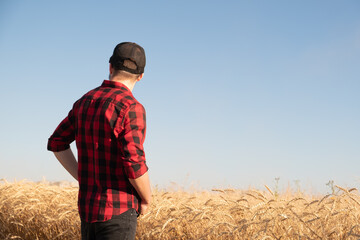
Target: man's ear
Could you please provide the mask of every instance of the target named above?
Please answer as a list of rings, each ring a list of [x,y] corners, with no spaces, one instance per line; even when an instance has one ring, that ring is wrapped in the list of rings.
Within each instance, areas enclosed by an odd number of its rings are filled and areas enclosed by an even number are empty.
[[[143,78],[144,74],[143,72],[142,75],[141,73],[137,79],[137,81],[139,81]]]
[[[114,70],[111,63],[109,65],[109,72],[111,76]]]

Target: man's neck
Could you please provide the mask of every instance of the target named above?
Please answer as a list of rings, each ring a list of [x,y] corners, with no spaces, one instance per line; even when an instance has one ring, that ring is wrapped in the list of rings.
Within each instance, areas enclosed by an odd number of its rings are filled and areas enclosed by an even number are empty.
[[[116,78],[112,78],[111,80],[110,78],[110,81],[119,82],[123,84],[128,88],[129,88],[131,92],[132,92],[136,82],[135,81],[127,80],[120,79],[122,80],[120,80]]]

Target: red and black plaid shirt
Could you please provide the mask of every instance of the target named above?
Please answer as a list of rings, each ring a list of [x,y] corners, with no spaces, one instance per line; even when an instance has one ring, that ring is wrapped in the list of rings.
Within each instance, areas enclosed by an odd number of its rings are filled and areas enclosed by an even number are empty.
[[[135,179],[147,172],[148,168],[146,164],[143,146],[146,128],[146,116],[144,107],[134,98],[130,90],[124,85],[118,82],[105,80],[100,87],[90,91],[74,103],[73,107],[66,118],[62,121],[48,141],[48,150],[56,152],[65,150],[69,148],[69,144],[75,140],[78,152],[78,171],[79,189],[78,204],[80,217],[87,222],[105,221],[132,208],[138,210],[141,199],[127,178]]]

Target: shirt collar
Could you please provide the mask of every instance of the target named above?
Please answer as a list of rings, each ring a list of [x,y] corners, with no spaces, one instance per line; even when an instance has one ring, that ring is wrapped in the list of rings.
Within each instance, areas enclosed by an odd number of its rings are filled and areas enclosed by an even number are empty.
[[[102,87],[120,88],[121,89],[125,91],[129,91],[131,92],[129,88],[127,86],[120,82],[107,80],[104,80],[101,86]]]

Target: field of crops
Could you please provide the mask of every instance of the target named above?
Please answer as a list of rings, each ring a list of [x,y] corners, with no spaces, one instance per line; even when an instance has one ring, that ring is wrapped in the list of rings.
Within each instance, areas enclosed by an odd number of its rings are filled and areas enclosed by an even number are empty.
[[[138,220],[137,239],[298,239],[360,239],[360,197],[356,189],[347,189],[337,186],[336,194],[321,196],[308,196],[302,193],[292,193],[274,194],[270,188],[266,191],[226,189],[215,189],[211,191],[197,191],[193,192],[153,190],[153,204],[150,212]],[[59,186],[45,183],[19,182],[7,182],[3,179],[0,183],[0,239],[80,239],[80,223],[77,211],[77,188],[69,186]]]

